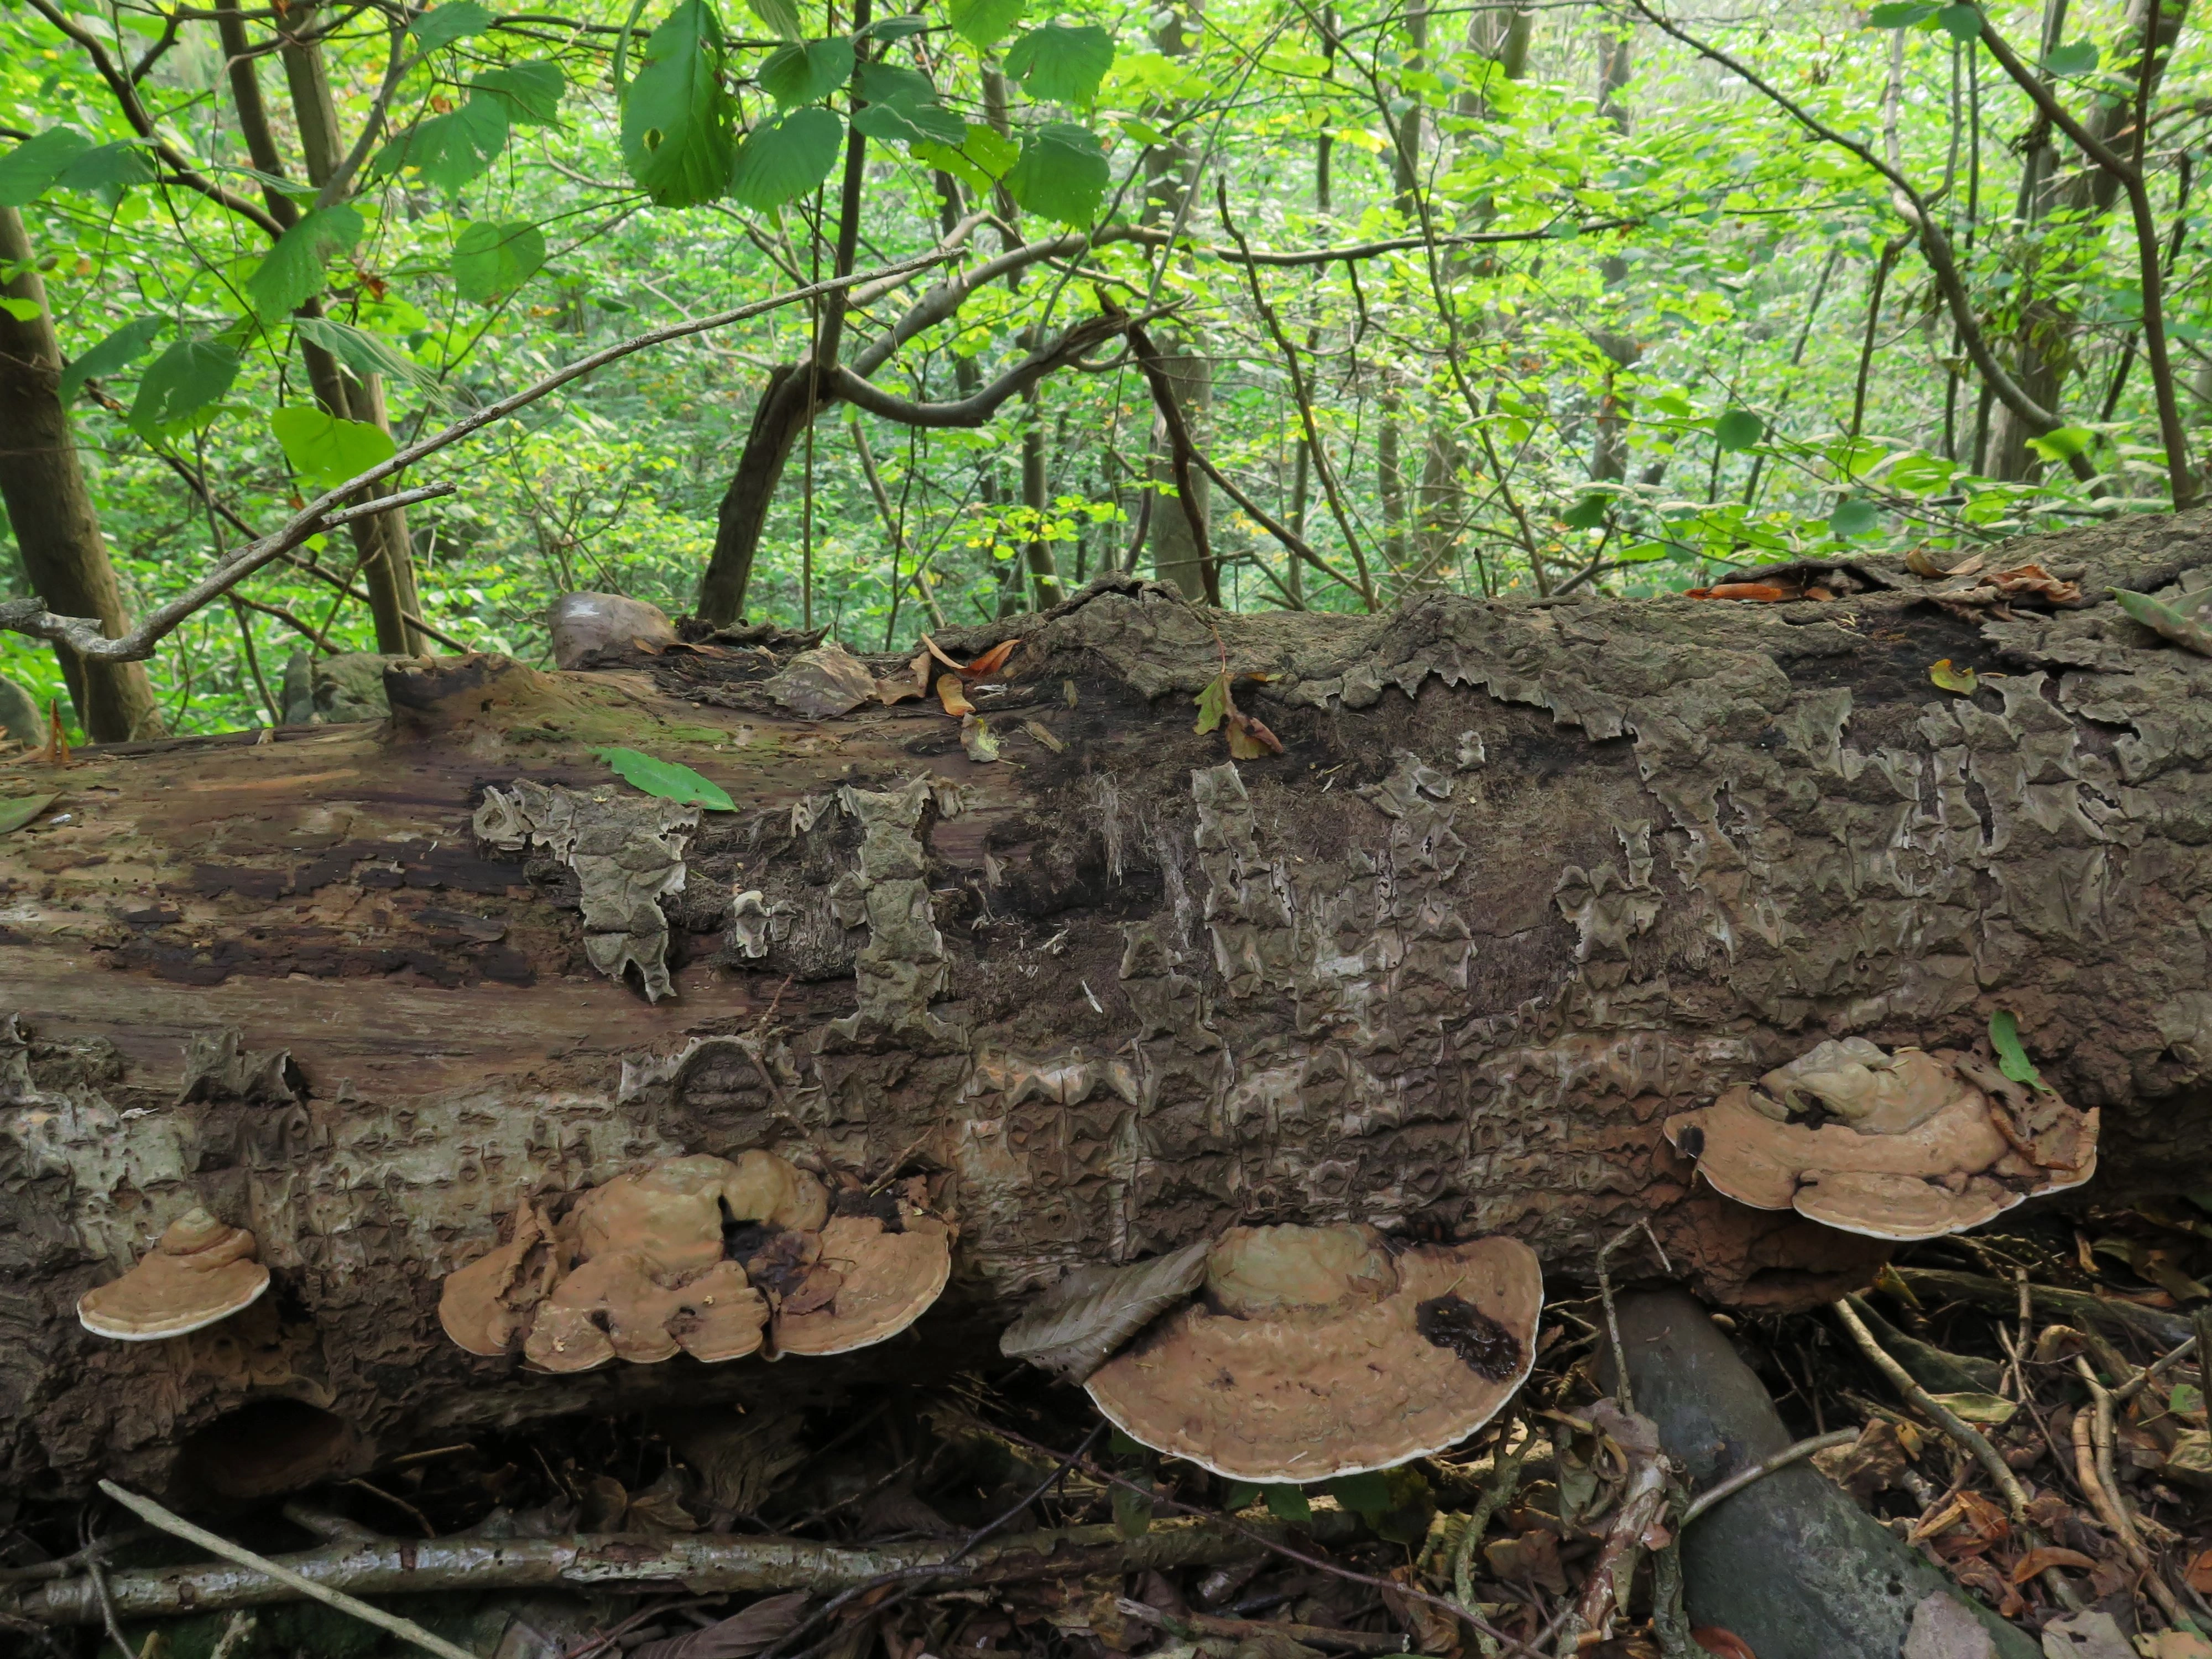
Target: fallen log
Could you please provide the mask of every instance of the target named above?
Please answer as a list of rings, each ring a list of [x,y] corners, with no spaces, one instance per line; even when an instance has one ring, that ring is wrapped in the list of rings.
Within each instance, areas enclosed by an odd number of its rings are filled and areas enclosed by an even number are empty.
[[[64,769],[0,761],[0,795],[59,794],[0,845],[0,979],[19,1018],[0,1045],[0,1478],[25,1490],[81,1492],[100,1474],[173,1497],[253,1498],[483,1428],[712,1399],[830,1402],[848,1382],[970,1369],[1031,1294],[1076,1266],[1128,1262],[1248,1222],[1358,1220],[1437,1238],[1509,1232],[1571,1273],[1639,1219],[1701,1295],[1748,1307],[1804,1307],[1867,1284],[1886,1246],[1719,1198],[1662,1136],[1663,1121],[1836,1036],[1965,1049],[2008,1009],[2052,1085],[2104,1115],[2105,1189],[2155,1184],[2212,1150],[2212,981],[2195,917],[2212,879],[2202,806],[2212,739],[2212,664],[2162,644],[2116,608],[1964,614],[1899,565],[1873,562],[1829,602],[1432,600],[1383,617],[1218,615],[1123,578],[1004,629],[1020,649],[966,692],[1002,759],[928,699],[831,712],[774,629],[602,655],[605,671],[544,674],[485,657],[394,665],[387,722],[94,750]],[[555,1205],[644,1159],[759,1147],[867,1185],[914,1176],[959,1229],[950,1291],[906,1335],[842,1358],[623,1365],[556,1377],[459,1350],[437,1325],[442,1278],[491,1249],[523,1195]],[[256,1234],[274,1286],[241,1315],[169,1341],[102,1341],[72,1311],[191,1207]],[[2091,591],[2159,588],[2212,555],[2205,520],[2186,514],[2037,542]],[[598,757],[611,744],[689,766],[728,793],[735,810],[669,817]],[[1241,761],[1192,717],[1224,675],[1285,748]],[[581,854],[531,802],[615,835],[621,854]],[[1942,658],[1991,671],[1971,696],[1929,684]],[[962,655],[996,643],[996,628],[939,642]]]

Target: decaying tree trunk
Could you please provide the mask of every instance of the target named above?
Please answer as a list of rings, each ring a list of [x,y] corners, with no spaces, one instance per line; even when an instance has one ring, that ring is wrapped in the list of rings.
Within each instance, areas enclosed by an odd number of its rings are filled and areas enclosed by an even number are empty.
[[[389,723],[147,745],[0,771],[0,794],[63,791],[44,817],[0,842],[0,973],[20,1021],[0,1054],[0,1437],[14,1481],[74,1489],[99,1472],[177,1489],[216,1470],[231,1491],[273,1458],[356,1468],[434,1436],[654,1401],[830,1396],[846,1382],[971,1367],[1026,1294],[1076,1263],[1128,1261],[1243,1221],[1357,1218],[1428,1236],[1510,1231],[1570,1278],[1626,1223],[1650,1218],[1675,1277],[1738,1304],[1799,1305],[1867,1279],[1881,1246],[1718,1199],[1661,1141],[1661,1120],[1837,1035],[1963,1047],[2009,1008],[2052,1084],[2105,1115],[2102,1192],[2151,1182],[2212,1149],[2212,976],[2206,965],[2212,664],[2158,642],[2114,607],[1960,613],[1887,564],[1834,572],[1834,603],[1427,601],[1395,617],[1212,616],[1123,577],[1009,627],[1024,639],[1004,687],[974,690],[1006,758],[977,765],[933,700],[802,721],[769,699],[788,645],[736,635],[593,672],[546,676],[485,657],[399,665]],[[760,1146],[878,1177],[918,1172],[960,1228],[952,1290],[906,1337],[843,1359],[670,1363],[552,1377],[463,1353],[438,1332],[440,1278],[487,1249],[521,1194],[573,1191],[643,1158]],[[258,1234],[276,1289],[226,1324],[166,1343],[106,1343],[78,1328],[72,1304],[194,1203]],[[2205,518],[2146,519],[2031,549],[2085,586],[2158,590],[2212,556]],[[592,750],[615,743],[696,767],[737,800],[696,825],[615,781]],[[517,823],[561,799],[585,819],[635,828],[622,858],[499,850]],[[1191,717],[1224,653],[1242,701],[1284,738],[1284,755],[1237,763]],[[1941,657],[1989,675],[1966,698],[1929,684]]]

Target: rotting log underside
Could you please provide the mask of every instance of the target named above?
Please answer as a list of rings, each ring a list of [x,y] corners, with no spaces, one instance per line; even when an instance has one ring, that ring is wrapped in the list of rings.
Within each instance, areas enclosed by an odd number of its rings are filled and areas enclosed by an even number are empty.
[[[973,764],[933,701],[799,721],[761,690],[790,649],[731,642],[556,677],[477,658],[394,672],[392,722],[94,751],[68,769],[0,769],[0,794],[64,788],[56,812],[0,842],[0,981],[29,1038],[0,1052],[0,1477],[27,1488],[79,1488],[99,1473],[176,1491],[251,1446],[268,1482],[369,1461],[457,1431],[650,1403],[749,1399],[969,1366],[1025,1296],[1073,1263],[1127,1261],[1242,1221],[1363,1219],[1429,1237],[1509,1231],[1571,1275],[1622,1225],[1648,1218],[1678,1274],[1708,1297],[1796,1306],[1866,1279],[1880,1245],[1719,1200],[1662,1141],[1662,1121],[1834,1035],[1964,1047],[2005,1006],[2057,1088],[2106,1115],[2102,1191],[2152,1185],[2211,1150],[2212,988],[2201,915],[2212,894],[2212,663],[2161,645],[2112,606],[1963,620],[1885,564],[1875,589],[1830,603],[1426,601],[1387,617],[1218,617],[1125,581],[1008,627],[1025,639],[1003,690],[976,692],[1008,760]],[[758,1146],[830,1159],[870,1178],[919,1170],[961,1228],[952,1291],[907,1337],[843,1359],[624,1367],[556,1379],[463,1353],[438,1334],[440,1278],[489,1248],[520,1193],[575,1190],[644,1158]],[[738,803],[699,825],[665,911],[675,997],[653,1004],[588,965],[574,872],[474,838],[483,790],[521,779],[622,794],[590,750],[613,742],[695,766]],[[76,1327],[72,1304],[195,1202],[258,1234],[276,1289],[224,1326],[161,1344],[101,1343]],[[2191,514],[2033,542],[2033,556],[2105,587],[2156,590],[2212,559],[2212,520]],[[1190,716],[1221,651],[1287,753],[1236,765]],[[1972,698],[1932,689],[1928,666],[1945,656],[1990,672]]]

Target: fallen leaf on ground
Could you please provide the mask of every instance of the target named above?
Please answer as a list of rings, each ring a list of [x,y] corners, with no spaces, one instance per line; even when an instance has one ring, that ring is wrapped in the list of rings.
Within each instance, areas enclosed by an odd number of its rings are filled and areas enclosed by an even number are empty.
[[[2189,1563],[2185,1571],[2185,1579],[2191,1589],[2200,1595],[2212,1595],[2212,1548],[2207,1548],[2196,1555]]]
[[[1994,1395],[1976,1392],[1937,1393],[1931,1396],[1966,1422],[1982,1426],[2001,1426],[2010,1420],[2018,1410],[2018,1402]]]
[[[1568,1585],[1559,1557],[1559,1537],[1548,1530],[1539,1527],[1512,1539],[1495,1540],[1484,1547],[1483,1554],[1494,1576],[1506,1582],[1525,1582],[1555,1595],[1566,1594]]]
[[[27,761],[44,763],[58,766],[69,764],[70,749],[58,710],[58,699],[53,699],[49,705],[47,730],[43,741],[38,748],[29,750],[22,758]]]
[[[2167,1631],[2154,1634],[2139,1636],[2135,1638],[2137,1652],[2145,1659],[2212,1659],[2212,1641],[2197,1633],[2180,1631]]]
[[[887,706],[922,696],[922,690],[907,679],[880,679],[874,682],[873,694],[878,702]]]
[[[2212,589],[2201,590],[2175,604],[2164,603],[2148,595],[2115,588],[2107,591],[2131,618],[2169,641],[2200,654],[2212,655],[2212,634],[2196,619],[2203,602],[2212,594]]]
[[[1929,678],[1932,683],[1941,689],[1960,694],[1970,694],[1977,689],[1979,681],[1974,670],[1955,666],[1952,659],[1947,658],[1937,661],[1929,669]]]
[[[33,821],[58,798],[57,793],[50,792],[29,796],[0,798],[0,835],[5,835]]]
[[[846,713],[875,695],[875,681],[864,665],[833,641],[798,654],[778,673],[764,682],[764,690],[781,705],[807,719],[823,719]]]
[[[712,811],[735,811],[732,799],[720,787],[691,769],[677,763],[663,761],[632,749],[612,747],[594,750],[596,757],[609,765],[623,779],[644,793],[682,805],[696,804]]]
[[[939,677],[936,688],[938,696],[945,713],[955,717],[968,717],[974,714],[974,707],[966,696],[963,684],[957,674],[945,674]]]
[[[2111,1613],[2090,1610],[2056,1619],[2042,1627],[2041,1642],[2045,1659],[2137,1659],[2134,1650]]]
[[[1252,760],[1283,752],[1283,744],[1267,726],[1256,718],[1233,709],[1227,714],[1228,745],[1232,759]]]
[[[2032,562],[1988,574],[1981,580],[2010,596],[2039,598],[2057,605],[2078,605],[2082,593],[2078,582],[2057,579],[2037,562]]]
[[[1054,754],[1063,753],[1066,745],[1040,722],[1031,720],[1024,722],[1023,729],[1030,738]]]
[[[1000,757],[999,744],[985,719],[971,711],[962,718],[961,744],[971,761],[978,763],[996,762]]]
[[[629,1659],[747,1659],[788,1635],[799,1625],[809,1594],[805,1591],[796,1591],[761,1600],[729,1618],[684,1635],[648,1643],[630,1650]]]
[[[2011,1573],[2012,1581],[2016,1584],[2024,1583],[2047,1570],[2059,1568],[2083,1571],[2094,1570],[2099,1563],[2077,1551],[2057,1547],[2044,1547],[2030,1550],[2014,1565]]]
[[[1706,1652],[1720,1656],[1724,1659],[1757,1659],[1753,1650],[1740,1638],[1725,1628],[1712,1626],[1692,1627],[1690,1632],[1691,1639]]]
[[[1700,599],[1723,599],[1758,603],[1779,603],[1799,597],[1799,593],[1775,584],[1761,582],[1727,582],[1707,587],[1687,590],[1685,597]]]
[[[1999,1659],[1993,1636],[1972,1611],[1953,1595],[1936,1590],[1916,1605],[1900,1659]]]
[[[1822,1474],[1863,1504],[1896,1481],[1906,1467],[1909,1456],[1895,1426],[1886,1419],[1875,1418],[1863,1427],[1856,1442],[1814,1454],[1810,1462]]]
[[[970,682],[986,678],[1001,669],[1018,647],[1019,641],[1005,641],[969,662],[963,664],[947,653],[927,634],[920,637],[927,653],[945,666]]]

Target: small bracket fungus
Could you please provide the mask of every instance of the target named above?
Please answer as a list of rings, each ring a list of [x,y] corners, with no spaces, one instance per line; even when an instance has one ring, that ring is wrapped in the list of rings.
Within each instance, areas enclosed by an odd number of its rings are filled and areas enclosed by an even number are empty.
[[[1202,1298],[1160,1321],[1091,1376],[1085,1388],[1113,1424],[1143,1443],[1237,1480],[1304,1482],[1392,1467],[1455,1444],[1492,1419],[1528,1377],[1542,1303],[1541,1272],[1534,1251],[1514,1239],[1490,1237],[1454,1246],[1417,1245],[1400,1251],[1370,1226],[1231,1228],[1209,1253]]]
[[[756,1149],[733,1160],[703,1155],[669,1159],[616,1177],[583,1194],[560,1221],[524,1199],[507,1243],[447,1277],[439,1312],[446,1332],[465,1351],[489,1357],[521,1351],[536,1368],[562,1373],[590,1370],[617,1358],[648,1364],[684,1352],[707,1363],[743,1358],[773,1340],[776,1352],[835,1353],[882,1340],[910,1324],[941,1291],[949,1275],[951,1229],[913,1200],[863,1200],[836,1216],[823,1183],[785,1159]]]
[[[1836,1229],[1893,1242],[1922,1239],[1972,1229],[2031,1197],[2081,1185],[2094,1174],[2100,1113],[2075,1110],[2054,1093],[2015,1084],[1976,1055],[1901,1048],[1891,1055],[1863,1037],[1823,1042],[1800,1059],[1722,1095],[1711,1107],[1669,1118],[1665,1133],[1717,1191],[1753,1208],[1790,1210]]]
[[[253,1303],[268,1289],[269,1269],[257,1259],[257,1243],[252,1232],[220,1223],[203,1209],[195,1208],[169,1225],[153,1249],[121,1278],[85,1292],[76,1305],[80,1322],[91,1334],[122,1341],[153,1340],[185,1334],[216,1323]]]

